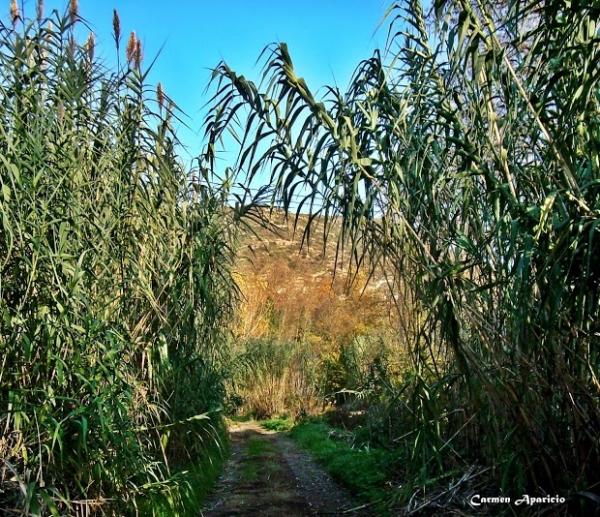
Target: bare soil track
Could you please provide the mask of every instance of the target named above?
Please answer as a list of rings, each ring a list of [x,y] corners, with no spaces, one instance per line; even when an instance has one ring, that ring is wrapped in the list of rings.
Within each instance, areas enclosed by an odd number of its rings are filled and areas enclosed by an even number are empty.
[[[371,515],[366,508],[358,503],[305,453],[300,451],[292,441],[280,433],[266,430],[253,421],[234,424],[230,429],[231,445],[231,455],[214,493],[205,506],[204,515],[208,517],[237,516],[282,516],[287,517],[298,516],[331,515],[365,516]]]

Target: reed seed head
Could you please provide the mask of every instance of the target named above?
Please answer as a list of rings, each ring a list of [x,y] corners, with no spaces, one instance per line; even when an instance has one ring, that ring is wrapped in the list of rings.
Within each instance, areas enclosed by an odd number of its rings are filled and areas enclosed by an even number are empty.
[[[140,68],[143,57],[143,53],[141,41],[142,40],[138,39],[136,41],[134,60],[134,61],[136,68]]]
[[[43,18],[44,14],[44,1],[42,0],[38,0],[36,7],[36,14],[38,22],[41,22]]]
[[[135,31],[132,31],[129,37],[126,49],[126,57],[128,62],[131,63],[134,61],[136,51],[137,43],[137,39]]]
[[[11,0],[10,9],[10,15],[13,26],[14,27],[19,19],[20,17],[20,12],[17,0]]]
[[[156,92],[158,105],[159,105],[159,109],[162,111],[164,104],[165,97],[163,88],[161,83],[159,82],[157,86],[157,88]]]
[[[78,0],[70,0],[69,9],[69,14],[71,21],[71,23],[75,23],[77,21],[79,12]]]
[[[76,53],[76,44],[75,40],[73,36],[72,35],[69,39],[68,44],[68,53],[70,57],[74,58]]]
[[[113,33],[115,41],[118,48],[120,39],[121,34],[121,30],[120,19],[118,13],[116,9],[114,9],[113,12]]]
[[[94,59],[95,45],[95,37],[93,32],[90,32],[86,43],[86,52],[89,60],[91,63]]]

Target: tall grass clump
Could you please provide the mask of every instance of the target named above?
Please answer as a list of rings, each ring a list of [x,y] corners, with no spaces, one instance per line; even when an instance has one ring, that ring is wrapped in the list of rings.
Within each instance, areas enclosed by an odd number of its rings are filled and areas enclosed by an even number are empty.
[[[170,514],[179,514],[194,495],[193,484],[210,451],[217,455],[221,423],[216,413],[223,395],[222,376],[217,363],[226,337],[222,328],[230,312],[234,284],[229,275],[234,212],[224,208],[223,196],[207,187],[199,172],[187,171],[175,155],[179,143],[173,129],[178,110],[162,89],[148,85],[141,42],[133,32],[125,48],[118,14],[113,18],[114,36],[121,66],[109,70],[96,57],[93,32],[82,43],[76,38],[87,26],[78,11],[77,2],[71,2],[65,13],[44,13],[41,0],[34,19],[25,18],[16,1],[10,4],[10,20],[0,27],[0,511],[4,515],[131,514],[138,510],[151,515],[157,507]]]
[[[213,141],[240,116],[241,145],[235,166],[252,182],[266,169],[275,190],[274,199],[289,205],[293,196],[306,196],[303,207],[331,222],[343,220],[340,240],[354,264],[383,262],[393,274],[391,284],[413,361],[413,374],[390,400],[406,415],[398,424],[395,442],[408,451],[403,499],[413,511],[431,491],[431,479],[456,489],[488,477],[499,492],[515,496],[525,491],[594,500],[600,468],[599,300],[600,144],[599,34],[600,12],[595,2],[532,1],[436,0],[429,15],[418,0],[408,0],[391,6],[387,49],[360,63],[346,93],[329,87],[323,99],[317,99],[295,70],[285,44],[269,48],[260,89],[222,63],[214,72],[218,87],[211,116],[220,120],[209,127]]]
[[[290,341],[281,342],[274,339],[254,339],[243,343],[242,347],[232,359],[229,365],[228,387],[231,410],[261,419],[288,414],[294,417],[304,416],[315,412],[319,406],[318,390],[316,379],[316,367],[318,355],[307,343]]]

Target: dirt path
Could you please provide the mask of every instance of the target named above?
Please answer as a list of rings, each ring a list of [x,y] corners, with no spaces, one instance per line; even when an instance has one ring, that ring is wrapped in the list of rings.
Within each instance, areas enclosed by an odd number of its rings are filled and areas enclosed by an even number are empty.
[[[358,516],[369,515],[347,492],[333,481],[306,453],[299,451],[295,444],[288,438],[279,433],[265,430],[255,422],[245,422],[232,425],[230,429],[232,453],[224,472],[212,498],[206,504],[204,514],[209,517],[234,516],[284,516],[339,515]]]

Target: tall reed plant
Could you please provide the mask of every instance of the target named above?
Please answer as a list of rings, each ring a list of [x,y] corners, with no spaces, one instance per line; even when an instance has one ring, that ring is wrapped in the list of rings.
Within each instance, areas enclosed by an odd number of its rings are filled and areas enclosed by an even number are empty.
[[[468,465],[479,465],[503,494],[518,495],[524,490],[585,498],[599,489],[600,450],[599,239],[600,115],[600,11],[594,2],[534,1],[436,0],[428,16],[419,0],[408,0],[391,6],[387,48],[359,64],[347,92],[331,86],[319,100],[295,70],[285,43],[267,50],[261,88],[240,76],[222,62],[215,70],[216,93],[209,132],[214,142],[226,128],[241,132],[236,168],[251,182],[268,173],[276,196],[288,207],[293,196],[305,196],[303,208],[331,222],[343,220],[340,241],[354,265],[366,259],[387,264],[413,358],[414,375],[397,404],[406,403],[408,428],[398,429],[397,443],[412,451],[407,467],[408,479],[422,480],[407,488],[405,501],[415,501],[429,490],[427,480],[456,471],[457,487],[474,473]]]
[[[0,27],[0,513],[8,515],[129,514],[144,506],[146,514],[153,513],[153,498],[172,513],[182,513],[193,482],[191,463],[201,464],[208,451],[218,449],[220,433],[218,410],[224,392],[218,358],[226,341],[225,328],[235,290],[230,274],[235,213],[225,207],[224,196],[207,182],[202,170],[189,170],[177,157],[177,108],[160,85],[150,86],[140,39],[133,33],[125,39],[118,14],[114,12],[113,33],[119,65],[109,69],[96,58],[94,33],[80,41],[77,36],[88,27],[73,0],[63,12],[46,13],[40,0],[33,20],[24,16],[15,0],[10,5],[10,19]]]

